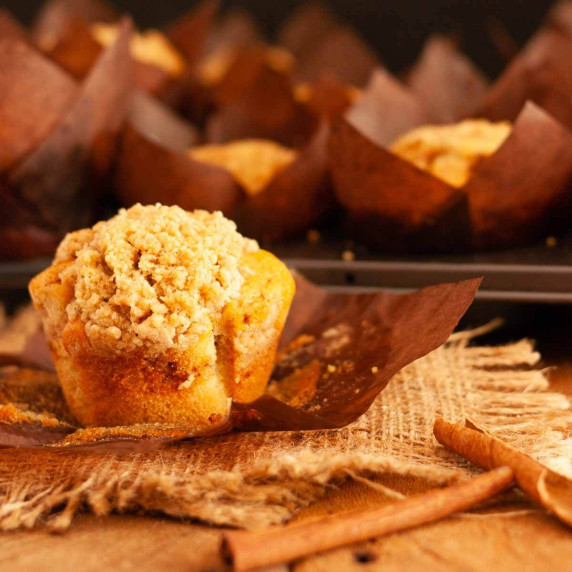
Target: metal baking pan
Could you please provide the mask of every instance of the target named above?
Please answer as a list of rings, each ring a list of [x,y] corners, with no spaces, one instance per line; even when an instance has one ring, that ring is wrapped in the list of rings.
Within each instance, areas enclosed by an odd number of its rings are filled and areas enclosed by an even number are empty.
[[[432,284],[455,281],[483,276],[484,280],[477,296],[480,300],[507,301],[511,302],[572,303],[572,236],[558,241],[554,247],[541,244],[531,247],[502,251],[463,255],[406,256],[376,256],[343,243],[305,244],[301,242],[275,247],[274,251],[292,267],[297,269],[309,279],[334,290],[373,291],[381,289],[398,292],[405,292]],[[356,258],[344,261],[344,252],[346,257]]]
[[[401,256],[375,255],[342,241],[325,240],[317,244],[300,241],[266,246],[286,261],[289,266],[298,270],[309,279],[334,291],[373,291],[381,289],[389,291],[404,292],[441,282],[449,282],[483,276],[484,280],[477,297],[483,300],[572,304],[572,235],[550,247],[545,244],[499,252],[493,252],[465,255]],[[30,261],[0,263],[0,289],[7,290],[25,289],[30,279],[50,263],[49,258]],[[344,252],[346,257],[354,256],[354,260],[343,260]]]

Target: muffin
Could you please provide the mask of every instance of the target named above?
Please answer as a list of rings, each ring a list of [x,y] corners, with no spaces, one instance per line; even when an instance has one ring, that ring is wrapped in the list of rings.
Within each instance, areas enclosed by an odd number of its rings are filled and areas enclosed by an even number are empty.
[[[253,140],[241,140],[219,145],[212,144],[195,147],[189,150],[190,157],[197,161],[224,168],[229,171],[235,181],[241,185],[247,194],[252,196],[261,192],[280,171],[284,169],[296,159],[297,151],[269,140],[251,139]]]
[[[52,265],[30,282],[30,294],[39,311],[66,400],[77,419],[83,426],[113,426],[143,423],[166,423],[204,432],[226,424],[232,400],[248,403],[263,394],[274,364],[275,352],[294,293],[294,281],[288,269],[271,254],[259,248],[256,242],[242,237],[231,222],[218,213],[202,211],[187,212],[177,207],[135,205],[105,222],[67,235],[60,245]]]
[[[151,29],[140,33],[136,32],[133,33],[130,41],[130,47],[131,53],[134,59],[139,62],[160,68],[166,73],[173,77],[178,77],[182,75],[185,69],[185,62],[183,58],[176,49],[163,34],[156,30]],[[119,25],[98,23],[91,26],[91,33],[94,39],[103,47],[107,47],[113,44],[117,39],[119,32]]]
[[[474,167],[480,159],[490,156],[495,153],[509,136],[512,129],[510,122],[492,123],[486,120],[467,120],[456,124],[439,126],[432,125],[416,128],[397,139],[390,148],[393,153],[410,162],[420,169],[428,172],[452,186],[458,188],[463,187],[468,180]]]

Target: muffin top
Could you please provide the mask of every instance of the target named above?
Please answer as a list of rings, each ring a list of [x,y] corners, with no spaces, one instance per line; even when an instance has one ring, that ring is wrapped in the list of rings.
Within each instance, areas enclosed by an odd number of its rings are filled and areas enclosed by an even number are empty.
[[[140,33],[136,32],[132,34],[130,42],[130,51],[135,60],[163,69],[167,73],[172,76],[180,76],[183,72],[185,67],[185,63],[182,57],[175,48],[163,34],[156,30],[151,29]],[[119,35],[119,26],[114,24],[95,23],[91,28],[91,32],[95,40],[104,47],[112,45],[117,39]]]
[[[93,227],[68,234],[59,247],[53,264],[65,263],[59,276],[64,286],[69,286],[73,296],[67,307],[69,321],[80,320],[85,324],[85,332],[95,351],[117,353],[141,349],[148,355],[159,354],[173,348],[184,350],[209,331],[217,335],[221,330],[222,311],[227,303],[238,296],[244,280],[241,270],[241,259],[245,253],[258,251],[257,242],[245,238],[237,232],[236,225],[219,212],[211,213],[199,210],[188,212],[178,207],[144,206],[138,204]]]
[[[229,171],[233,177],[244,189],[251,196],[258,194],[268,185],[275,175],[290,165],[297,157],[296,151],[269,140],[257,139],[246,139],[218,145],[211,144],[195,147],[189,150],[190,156],[197,161],[221,167]]]
[[[467,120],[456,124],[439,126],[431,125],[416,128],[397,139],[391,146],[391,151],[421,169],[431,173],[454,187],[462,187],[467,181],[471,174],[471,170],[481,158],[493,155],[510,135],[512,127],[509,122],[492,123],[486,120]]]

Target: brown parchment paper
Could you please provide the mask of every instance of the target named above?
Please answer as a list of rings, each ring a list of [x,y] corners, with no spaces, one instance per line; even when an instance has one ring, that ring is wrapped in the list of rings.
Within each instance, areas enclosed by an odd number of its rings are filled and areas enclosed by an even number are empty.
[[[554,4],[548,14],[547,23],[572,36],[572,2],[569,0],[560,0]]]
[[[322,2],[305,2],[290,15],[278,31],[278,43],[293,53],[297,60],[295,79],[300,82],[315,81],[325,74],[345,84],[363,88],[373,70],[379,63],[379,58],[375,52],[352,27],[343,25],[337,17]]]
[[[435,35],[428,39],[419,58],[403,79],[399,79],[384,68],[378,66],[372,73],[366,86],[351,105],[346,116],[351,123],[359,127],[360,131],[380,145],[388,145],[402,134],[420,125],[448,123],[457,121],[470,115],[483,101],[488,89],[488,81],[468,58],[459,50],[451,39],[443,36]]]
[[[14,258],[43,255],[51,253],[59,236],[75,226],[89,222],[96,198],[95,186],[107,175],[115,148],[116,138],[129,107],[132,87],[132,69],[128,46],[130,23],[124,20],[118,41],[103,53],[82,84],[78,85],[66,74],[25,43],[13,38],[0,39],[0,59],[3,67],[2,80],[8,82],[10,89],[1,90],[6,104],[2,106],[1,134],[4,145],[0,159],[0,203],[9,208],[14,217],[4,217],[0,227],[4,240],[0,241],[0,256]]]
[[[315,115],[328,120],[332,120],[342,115],[346,112],[356,98],[359,97],[359,92],[348,86],[346,86],[336,79],[329,76],[320,76],[319,80],[304,85],[309,89],[309,93],[308,97],[297,98]]]
[[[430,113],[440,122],[453,122],[472,113],[482,102],[489,85],[488,80],[464,54],[460,52],[452,39],[444,36],[434,35],[427,41],[419,58],[407,76],[406,83],[418,97],[428,108]]]
[[[166,32],[167,37],[184,56],[190,67],[194,67],[205,53],[207,41],[210,34],[215,23],[219,7],[219,0],[202,0],[188,12],[167,27]]]
[[[10,36],[22,39],[28,39],[28,33],[13,15],[7,10],[3,8],[0,8],[0,38]]]
[[[118,24],[121,17],[118,12],[96,2],[64,2],[58,0],[48,3],[41,13],[34,29],[34,35],[37,44],[43,52],[78,79],[82,79],[88,74],[104,48],[97,41],[92,35],[91,26],[96,23],[107,22]],[[186,69],[181,75],[173,76],[160,67],[139,61],[133,61],[135,82],[138,87],[171,103],[178,104],[185,92],[190,70]],[[200,46],[204,40],[198,29],[192,37]],[[187,69],[191,62],[185,59]],[[199,18],[201,24],[208,25]]]
[[[247,91],[257,79],[259,75],[272,71],[279,72],[268,62],[268,54],[269,46],[263,42],[255,43],[248,42],[246,46],[231,48],[229,64],[219,81],[209,87],[217,105],[223,105],[235,101]],[[282,73],[287,74],[287,69]]]
[[[308,430],[340,427],[346,425],[364,413],[396,372],[406,365],[444,343],[474,298],[480,280],[433,286],[411,294],[399,295],[385,293],[361,295],[330,294],[297,276],[297,291],[284,334],[282,345],[267,394],[250,404],[233,404],[231,416],[225,429],[266,431],[271,430]],[[31,396],[17,380],[33,375],[26,371],[17,370],[0,378],[0,412],[5,412],[0,427],[0,444],[4,446],[33,446],[50,441],[64,445],[84,445],[107,442],[157,439],[157,446],[166,441],[190,436],[183,427],[143,426],[81,429],[75,433],[73,423],[57,389],[55,376],[42,373],[45,390]],[[71,433],[69,437],[61,442],[61,432]]]
[[[208,119],[206,126],[206,138],[209,142],[218,143],[247,138],[261,138],[272,139],[288,146],[298,147],[307,142],[316,127],[316,119],[302,103],[298,102],[294,96],[292,79],[287,71],[278,71],[268,64],[265,57],[265,48],[253,46],[240,51],[227,74],[215,92],[221,107]]]
[[[70,15],[88,22],[101,22],[112,23],[119,20],[122,16],[121,12],[110,4],[101,0],[46,0],[38,12],[34,21],[32,28],[32,33],[35,40],[40,45],[45,42],[49,45],[62,30],[62,26],[66,25],[67,19]]]
[[[315,0],[301,3],[281,25],[277,35],[278,43],[290,51],[296,58],[301,59],[315,49],[328,34],[341,25],[338,19],[330,9],[322,2]]]
[[[206,43],[206,53],[211,54],[222,49],[240,49],[252,45],[261,44],[264,40],[262,33],[259,29],[258,25],[249,12],[239,8],[235,8],[226,12],[215,24],[212,28]]]
[[[494,155],[481,161],[475,168],[467,184],[461,189],[454,188],[391,153],[351,124],[352,116],[339,121],[334,127],[330,143],[330,163],[333,181],[338,199],[347,211],[354,233],[374,247],[393,250],[434,251],[460,251],[469,249],[492,248],[524,243],[561,231],[569,214],[572,174],[572,134],[550,115],[532,103],[528,103],[514,123],[511,135]],[[385,124],[378,140],[384,141],[388,130]]]
[[[406,85],[382,68],[376,68],[372,75],[368,84],[345,114],[346,119],[371,140],[382,146],[387,146],[400,135],[418,126],[437,121],[422,100]]]
[[[123,203],[129,205],[139,202],[146,204],[158,202],[178,205],[188,210],[199,208],[210,210],[220,210],[228,216],[238,221],[239,227],[244,233],[259,238],[278,238],[304,230],[319,219],[332,207],[333,198],[328,171],[327,144],[329,128],[325,123],[319,124],[309,141],[298,149],[298,156],[289,166],[276,174],[263,190],[251,197],[233,178],[227,170],[193,160],[186,151],[196,143],[196,132],[190,125],[157,102],[139,96],[124,134],[116,171],[116,189]]]
[[[572,36],[556,29],[545,28],[538,32],[517,55],[487,93],[482,105],[475,110],[475,115],[485,117],[495,121],[508,119],[513,120],[517,117],[527,100],[533,101],[569,128],[572,128],[572,67],[568,64],[572,58]]]
[[[310,81],[318,79],[322,75],[329,75],[346,84],[362,88],[367,82],[372,72],[380,63],[378,56],[364,41],[355,30],[346,26],[341,26],[330,32],[306,54],[300,57],[296,70],[295,76],[298,81]]]

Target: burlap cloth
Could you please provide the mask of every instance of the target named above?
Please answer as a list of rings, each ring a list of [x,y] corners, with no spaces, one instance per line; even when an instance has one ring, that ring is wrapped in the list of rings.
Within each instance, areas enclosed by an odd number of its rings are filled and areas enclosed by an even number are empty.
[[[424,477],[438,483],[468,475],[474,469],[439,446],[432,436],[432,423],[438,415],[454,422],[469,417],[561,473],[572,475],[572,440],[568,435],[572,422],[568,399],[564,395],[548,392],[545,373],[535,368],[541,358],[528,340],[500,347],[479,347],[469,344],[475,332],[454,334],[446,345],[400,371],[363,417],[344,429],[309,432],[261,433],[235,433],[207,439],[198,439],[153,452],[120,455],[39,449],[7,449],[0,452],[0,526],[4,531],[43,523],[60,530],[69,526],[76,511],[89,510],[101,516],[110,512],[145,511],[199,519],[210,523],[252,528],[287,521],[297,509],[319,498],[329,486],[356,475],[368,478],[383,473],[405,474]]]

